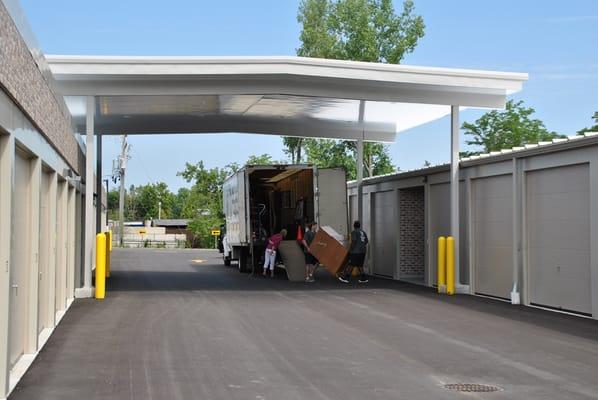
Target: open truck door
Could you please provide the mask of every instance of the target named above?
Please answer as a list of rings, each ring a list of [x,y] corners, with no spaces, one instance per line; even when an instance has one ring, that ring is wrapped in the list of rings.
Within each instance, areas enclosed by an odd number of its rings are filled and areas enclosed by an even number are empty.
[[[315,170],[314,189],[316,201],[316,221],[321,226],[329,226],[344,237],[348,236],[348,216],[347,197],[346,174],[344,168],[324,168]]]

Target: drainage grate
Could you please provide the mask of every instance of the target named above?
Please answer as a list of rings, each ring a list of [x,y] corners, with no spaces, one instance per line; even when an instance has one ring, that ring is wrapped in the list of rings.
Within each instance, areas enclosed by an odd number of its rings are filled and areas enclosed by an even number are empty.
[[[495,392],[503,390],[500,387],[489,385],[470,383],[453,383],[449,384],[444,384],[444,388],[449,390],[461,392]]]

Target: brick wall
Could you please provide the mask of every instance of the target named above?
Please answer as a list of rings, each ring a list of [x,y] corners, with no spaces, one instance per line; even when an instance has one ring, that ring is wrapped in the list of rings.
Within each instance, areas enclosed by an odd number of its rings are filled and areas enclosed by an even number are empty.
[[[399,272],[401,277],[424,277],[425,231],[424,187],[416,187],[418,188],[400,189],[399,216],[400,242],[400,249]]]
[[[84,156],[73,134],[70,115],[60,104],[34,59],[27,45],[20,34],[4,4],[0,0],[0,87],[11,97],[32,123],[48,140],[77,174],[81,175],[84,167]]]

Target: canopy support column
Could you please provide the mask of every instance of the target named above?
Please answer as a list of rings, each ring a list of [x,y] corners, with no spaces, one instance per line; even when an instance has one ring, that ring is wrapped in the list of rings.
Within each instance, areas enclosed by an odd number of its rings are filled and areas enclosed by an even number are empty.
[[[103,232],[102,219],[102,192],[103,188],[102,175],[102,135],[98,132],[96,135],[97,155],[96,158],[96,172],[95,191],[97,195],[96,200],[96,212],[95,219],[96,217],[95,234]]]
[[[459,134],[460,130],[459,121],[459,105],[451,105],[451,154],[450,177],[450,211],[451,235],[454,239],[454,261],[455,269],[454,273],[455,285],[455,289],[457,293],[469,293],[469,286],[462,285],[460,279],[460,254],[459,250],[460,242],[459,234],[460,230],[459,203],[460,182],[459,175],[459,155],[460,151]]]
[[[93,204],[94,200],[93,192],[94,184],[93,155],[94,157],[94,130],[95,98],[92,96],[87,96],[86,103],[86,156],[85,179],[85,224],[83,232],[84,238],[84,251],[83,280],[83,287],[75,289],[75,297],[80,298],[87,298],[93,296],[92,280],[93,246],[95,237]]]
[[[364,145],[363,140],[365,135],[364,130],[364,117],[365,101],[360,101],[359,114],[359,123],[362,129],[362,137],[357,140],[357,172],[356,176],[357,182],[357,220],[363,223],[363,190],[362,183],[363,179],[364,161]],[[352,225],[353,221],[349,221],[350,223],[349,230],[351,230]]]

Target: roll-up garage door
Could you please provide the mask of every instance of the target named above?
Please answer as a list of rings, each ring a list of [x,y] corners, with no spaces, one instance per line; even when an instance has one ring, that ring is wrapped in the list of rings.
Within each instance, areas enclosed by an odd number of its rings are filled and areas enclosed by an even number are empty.
[[[591,314],[590,243],[589,178],[589,169],[587,164],[562,167],[529,172],[526,174],[527,208],[527,233],[530,303],[582,313]]]
[[[435,184],[430,186],[429,193],[429,227],[430,247],[431,251],[430,256],[431,285],[437,285],[437,269],[436,267],[438,258],[437,251],[437,241],[439,236],[446,236],[450,235],[450,184]]]
[[[428,261],[430,277],[430,284],[434,286],[437,285],[437,243],[439,236],[447,236],[451,235],[450,216],[450,183],[443,183],[429,185],[429,229],[428,236],[430,253],[428,255]],[[459,231],[460,265],[460,277],[461,283],[468,284],[469,274],[468,270],[469,266],[467,238],[468,234],[467,221],[467,200],[465,183],[461,181],[459,187],[459,215],[460,227]]]
[[[472,180],[472,184],[474,200],[473,219],[473,229],[475,281],[475,293],[504,298],[509,298],[513,280],[512,243],[513,222],[512,175],[502,175]]]
[[[373,269],[374,274],[390,277],[394,277],[396,268],[397,227],[395,213],[398,203],[396,192],[391,191],[379,192],[374,194],[374,234],[369,248],[374,250]]]

